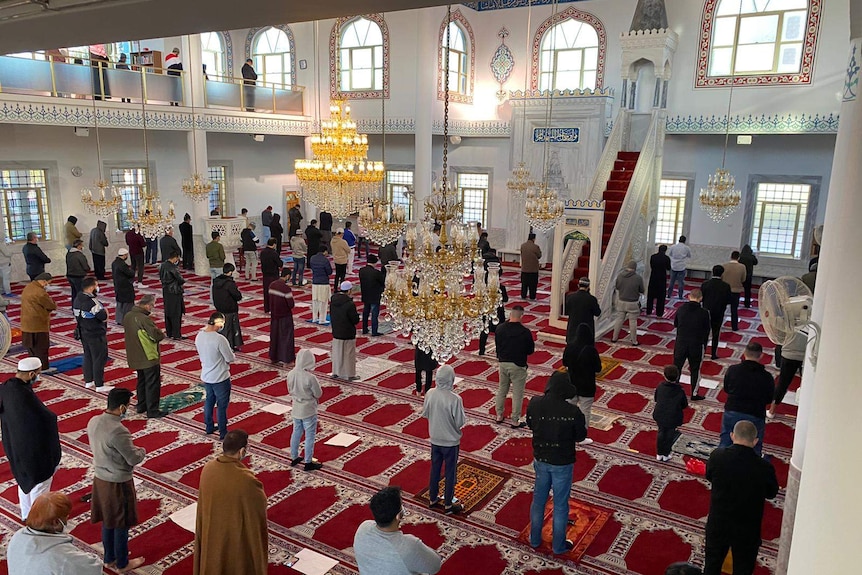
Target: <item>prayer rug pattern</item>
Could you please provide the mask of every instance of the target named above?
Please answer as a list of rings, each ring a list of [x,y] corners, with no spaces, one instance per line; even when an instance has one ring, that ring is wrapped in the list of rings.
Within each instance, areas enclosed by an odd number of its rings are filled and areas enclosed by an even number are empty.
[[[502,489],[505,482],[511,475],[498,469],[470,460],[462,459],[458,463],[456,474],[455,497],[459,499],[464,508],[464,513],[469,514],[486,502]],[[426,504],[430,503],[429,488],[425,487],[416,497]],[[441,498],[445,485],[445,479],[441,478],[439,485],[439,492]]]
[[[569,523],[566,533],[566,538],[574,543],[573,549],[561,556],[578,563],[604,526],[613,515],[612,511],[578,500],[569,498]],[[549,498],[545,506],[542,534],[542,543],[537,550],[550,554],[552,550],[551,546],[553,530],[552,522],[553,508],[553,499]],[[517,538],[521,542],[530,545],[530,527],[529,523],[521,532]]]

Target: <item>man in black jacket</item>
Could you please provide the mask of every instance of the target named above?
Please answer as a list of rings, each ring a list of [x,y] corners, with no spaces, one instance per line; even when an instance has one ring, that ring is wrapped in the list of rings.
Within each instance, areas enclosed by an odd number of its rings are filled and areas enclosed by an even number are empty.
[[[173,234],[173,227],[168,227],[165,231],[165,235],[159,240],[159,249],[164,258],[166,254],[170,254],[176,251],[182,258],[182,251],[176,239]]]
[[[379,259],[381,263],[381,268],[383,271],[385,278],[386,270],[386,265],[392,262],[398,263],[400,260],[397,249],[397,242],[392,242],[379,248]]]
[[[33,391],[32,386],[38,380],[41,369],[41,359],[29,357],[18,362],[16,375],[0,385],[0,434],[4,451],[12,474],[18,485],[18,493],[22,520],[26,519],[33,501],[40,495],[50,491],[53,475],[62,458],[56,414],[46,407]]]
[[[576,458],[576,443],[585,440],[587,433],[585,418],[578,407],[566,402],[575,396],[576,391],[565,372],[556,371],[550,377],[544,395],[535,397],[530,401],[527,410],[527,424],[533,432],[532,442],[534,457],[535,483],[530,515],[530,546],[536,549],[541,545],[545,508],[549,494],[553,488],[552,551],[556,554],[563,554],[575,547],[571,540],[566,539],[574,463]]]
[[[165,328],[167,336],[174,340],[186,339],[181,332],[182,316],[185,312],[183,293],[184,293],[183,285],[185,281],[178,268],[179,254],[175,252],[169,255],[168,259],[161,264],[159,274],[163,289]]]
[[[718,359],[717,351],[721,327],[724,322],[725,314],[726,309],[731,296],[730,286],[720,278],[724,272],[724,267],[720,265],[715,265],[712,269],[712,278],[704,282],[701,287],[703,298],[703,306],[710,314],[710,321],[712,338],[711,359]]]
[[[565,312],[568,316],[566,342],[571,344],[574,340],[577,328],[581,323],[585,323],[590,326],[595,335],[595,317],[601,316],[601,310],[597,298],[590,293],[590,281],[588,277],[581,277],[578,283],[579,289],[567,295],[565,301]]]
[[[98,281],[94,278],[88,278],[83,281],[82,290],[78,295],[73,305],[73,314],[77,322],[83,349],[83,375],[86,388],[95,388],[99,391],[106,392],[110,391],[114,387],[104,385],[104,370],[108,359],[107,328],[108,313],[97,298],[98,292]]]
[[[666,299],[667,281],[667,274],[671,269],[671,262],[667,254],[668,245],[660,245],[657,252],[650,257],[650,276],[647,291],[647,304],[646,315],[651,315],[653,307],[655,301],[656,317],[662,317],[664,313],[664,308]]]
[[[280,256],[276,249],[277,242],[276,238],[269,238],[266,246],[259,254],[262,275],[263,291],[263,305],[265,313],[269,313],[269,287],[275,280],[279,278],[283,264]]]
[[[298,233],[299,234],[301,222],[304,218],[301,212],[300,205],[296,204],[288,210],[288,238],[291,238]]]
[[[677,329],[677,335],[674,346],[674,363],[681,373],[687,359],[689,364],[691,381],[691,401],[699,401],[706,398],[698,393],[698,388],[700,368],[704,353],[705,346],[708,340],[710,331],[710,313],[701,306],[702,294],[701,289],[695,288],[688,295],[689,301],[678,308],[674,320],[674,324]]]
[[[765,500],[772,499],[777,495],[779,487],[774,468],[753,449],[760,439],[756,426],[748,421],[738,421],[730,434],[734,445],[714,449],[706,465],[706,479],[712,483],[710,508],[706,530],[704,575],[720,575],[728,550],[732,551],[734,575],[751,575],[755,569],[758,550],[762,542],[761,529]]]
[[[76,238],[66,255],[66,266],[67,270],[66,275],[71,287],[71,301],[74,310],[74,303],[78,294],[82,289],[82,282],[90,270],[90,266],[83,252],[83,241]]]
[[[253,222],[248,222],[246,227],[241,231],[241,245],[245,262],[244,271],[244,276],[246,280],[255,281],[256,279],[258,263],[258,249],[259,239],[255,233],[256,224]]]
[[[223,268],[223,273],[213,280],[213,304],[216,310],[224,315],[225,322],[220,332],[227,340],[234,351],[239,351],[243,341],[238,315],[238,302],[242,300],[242,296],[233,277],[236,267],[230,263],[224,263]]]
[[[325,247],[328,253],[332,253],[331,245],[333,220],[332,216],[329,212],[323,211],[319,215],[319,228],[322,234],[321,245]]]
[[[766,409],[772,402],[774,391],[774,379],[760,362],[762,354],[762,345],[756,342],[751,342],[746,346],[743,356],[744,360],[739,364],[730,367],[725,374],[723,388],[727,396],[721,430],[720,447],[730,446],[732,442],[731,433],[737,422],[744,420],[750,421],[757,429],[758,440],[754,448],[756,454],[761,455],[765,425]]]
[[[39,275],[45,272],[45,264],[51,263],[51,259],[44,253],[38,245],[38,235],[34,232],[29,232],[26,237],[27,242],[22,249],[26,264],[26,272],[32,281]]]
[[[333,337],[332,346],[332,371],[334,379],[344,379],[350,381],[359,379],[356,375],[356,325],[359,321],[359,317],[355,303],[349,294],[353,286],[351,282],[345,281],[340,284],[340,291],[333,295],[330,302],[330,319]]]
[[[527,357],[535,351],[535,345],[532,333],[521,322],[524,310],[523,306],[517,305],[511,309],[508,321],[496,328],[495,334],[496,352],[499,363],[499,386],[496,394],[495,405],[497,423],[502,423],[504,419],[505,402],[511,383],[512,391],[512,411],[511,416],[513,429],[526,427],[526,423],[521,420],[523,408],[523,398],[527,375]]]
[[[306,226],[305,232],[307,247],[307,265],[310,270],[311,258],[319,252],[322,239],[322,233],[317,227],[317,219],[312,219],[307,227]]]
[[[255,107],[255,86],[258,75],[254,69],[252,59],[248,58],[242,67],[241,73],[244,80],[243,83],[245,86],[243,89],[246,111],[253,112]]]
[[[370,315],[371,317],[371,336],[379,336],[378,329],[378,321],[381,299],[384,289],[384,274],[374,266],[378,261],[378,257],[371,253],[367,259],[367,264],[359,270],[361,297],[363,303],[362,326],[362,334],[369,334],[368,325]]]
[[[133,307],[135,299],[135,290],[133,281],[135,274],[134,270],[128,265],[129,250],[125,248],[120,248],[111,268],[116,302],[115,320],[118,325],[122,325],[123,317]]]

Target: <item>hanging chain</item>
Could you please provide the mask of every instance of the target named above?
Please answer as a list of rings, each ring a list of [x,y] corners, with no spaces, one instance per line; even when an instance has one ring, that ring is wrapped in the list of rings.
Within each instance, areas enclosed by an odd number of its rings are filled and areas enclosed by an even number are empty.
[[[100,136],[98,120],[98,116],[96,106],[96,100],[95,95],[92,100],[93,105],[93,109],[95,132],[97,147],[98,170],[99,178],[99,182],[103,181],[102,159],[100,141]]]
[[[444,138],[443,147],[443,159],[442,182],[444,197],[448,192],[447,188],[448,164],[448,152],[449,98],[450,94],[449,83],[450,61],[451,18],[451,5],[447,5],[447,19],[446,40],[444,70],[444,119],[443,134]]]
[[[142,98],[142,123],[144,139],[145,155],[145,182],[146,196],[149,197],[151,193],[149,162],[149,153],[147,129],[146,98],[144,79],[144,74],[147,72],[143,65],[140,66],[141,76]],[[141,54],[140,42],[138,40],[138,53]],[[145,203],[149,204],[149,200]]]
[[[726,154],[729,141],[729,133],[731,120],[730,116],[734,85],[735,83],[735,61],[731,61],[731,79],[727,112],[726,119],[726,129],[722,160],[722,170],[726,169],[725,168]],[[737,21],[741,20],[741,13],[743,2],[743,0],[740,0],[739,8],[737,16]]]
[[[549,85],[548,90],[548,105],[546,106],[545,125],[545,129],[549,128],[552,116],[553,104],[553,97],[556,81],[556,71],[553,78],[553,84]],[[548,152],[550,143],[546,134],[545,143],[543,150],[543,182],[546,189],[548,184],[548,171],[550,159]],[[552,20],[556,16],[558,8],[558,0],[553,0]],[[551,32],[552,34],[551,42],[554,46],[558,26],[554,26]]]
[[[525,66],[524,86],[522,111],[521,152],[521,162],[524,162],[526,135],[526,97],[527,99],[528,81],[530,71],[529,67]],[[525,53],[530,54],[530,48],[531,19],[532,11],[532,0],[529,0],[528,5],[528,14],[527,29],[525,47]]]

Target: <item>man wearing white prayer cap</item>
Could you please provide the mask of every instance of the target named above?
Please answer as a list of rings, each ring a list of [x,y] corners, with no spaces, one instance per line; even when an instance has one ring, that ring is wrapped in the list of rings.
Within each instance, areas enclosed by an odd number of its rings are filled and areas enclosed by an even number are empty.
[[[32,387],[39,379],[42,363],[38,357],[28,357],[19,361],[16,375],[0,385],[0,432],[2,436],[2,444],[13,475],[18,485],[21,520],[26,520],[33,502],[40,495],[49,491],[53,475],[59,464],[61,456],[57,416],[40,401]]]
[[[340,285],[340,291],[332,296],[330,303],[330,321],[332,328],[332,374],[334,378],[352,381],[358,379],[356,375],[356,325],[360,320],[355,303],[349,293],[354,285],[348,281],[343,281]]]

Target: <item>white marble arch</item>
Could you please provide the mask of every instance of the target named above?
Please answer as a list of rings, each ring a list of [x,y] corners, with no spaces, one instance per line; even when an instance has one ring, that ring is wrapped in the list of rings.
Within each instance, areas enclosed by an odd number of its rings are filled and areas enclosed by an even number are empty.
[[[554,262],[562,262],[562,265],[553,265],[549,325],[556,328],[566,329],[567,321],[563,307],[568,285],[585,241],[590,239],[590,252],[589,275],[592,285],[598,285],[601,262],[601,242],[604,219],[604,202],[586,201],[568,201],[563,221],[556,226],[554,240]],[[547,337],[556,339],[558,335],[546,334]]]

